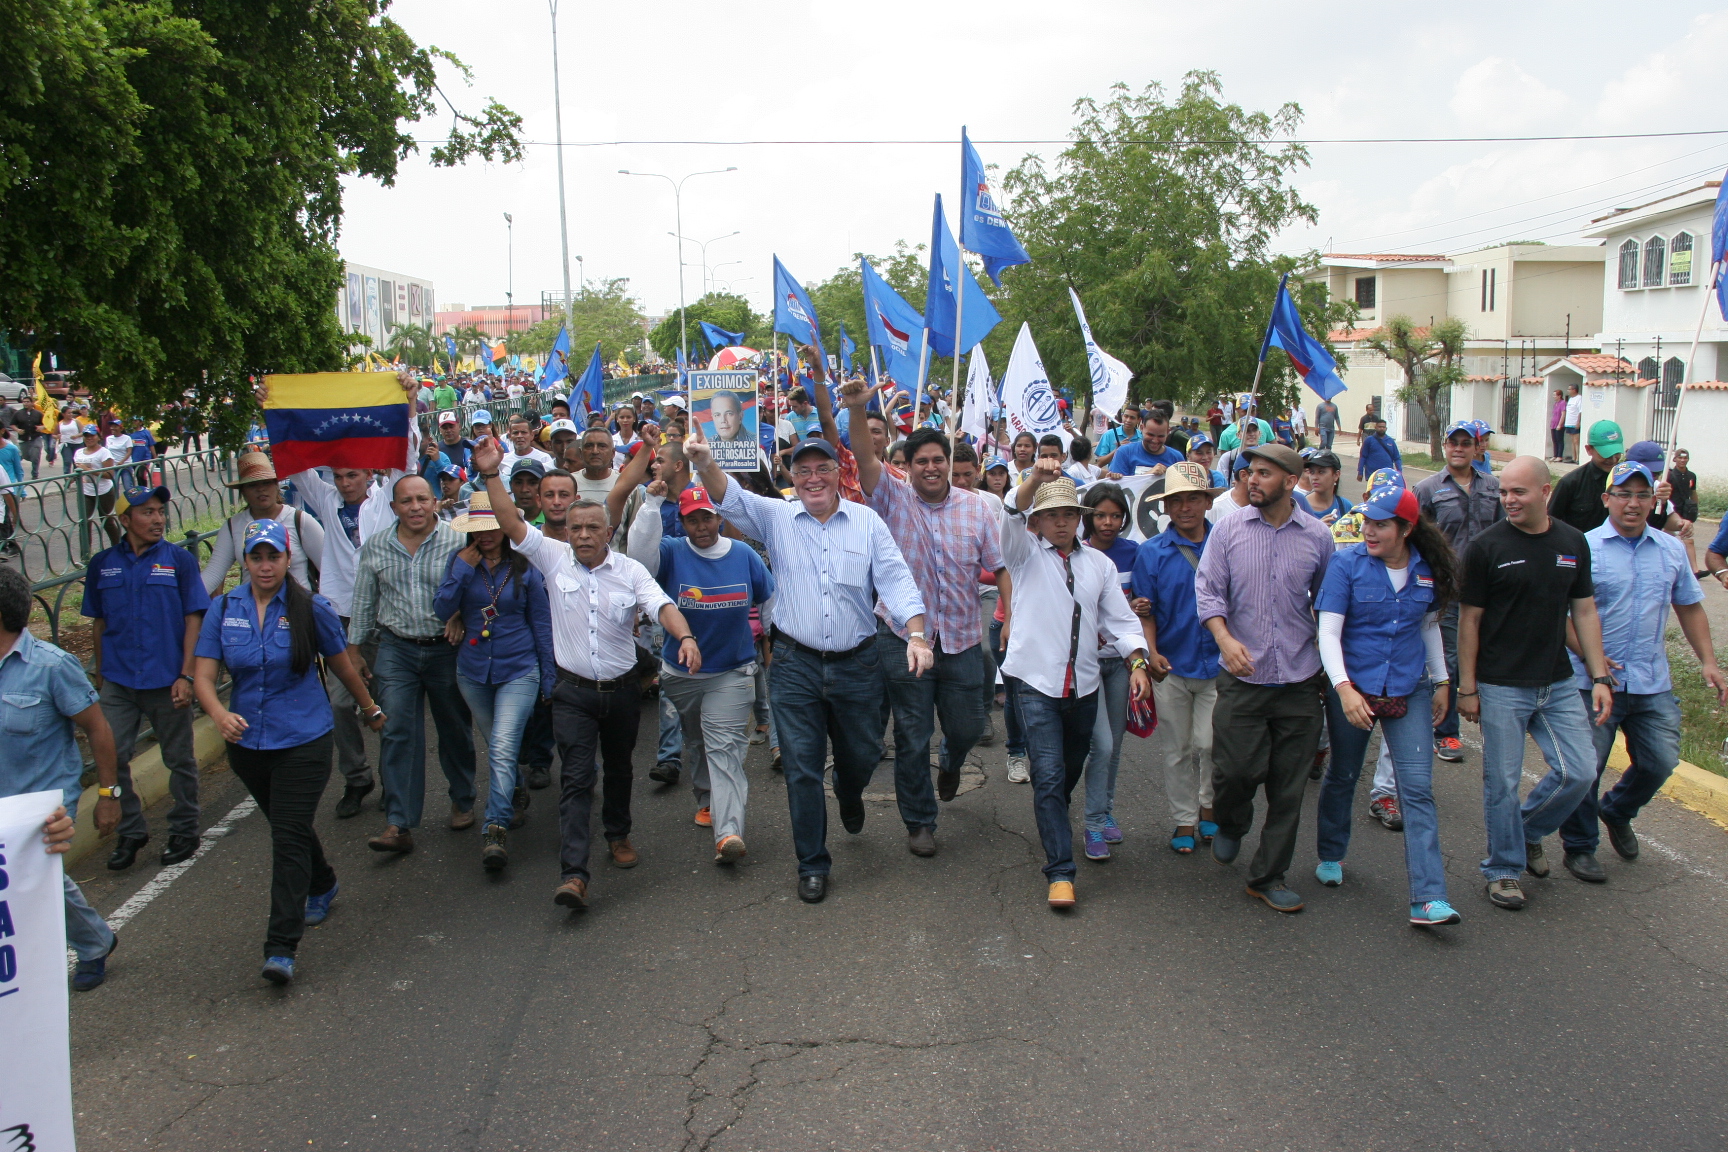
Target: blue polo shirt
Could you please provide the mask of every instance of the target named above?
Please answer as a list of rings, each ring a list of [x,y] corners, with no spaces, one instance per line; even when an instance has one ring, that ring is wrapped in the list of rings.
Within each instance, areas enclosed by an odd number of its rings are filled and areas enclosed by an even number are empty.
[[[156,444],[156,439],[148,428],[140,428],[131,432],[130,436],[134,443],[131,459],[135,463],[149,460],[153,457]]]
[[[0,663],[0,798],[58,789],[69,812],[75,811],[81,792],[82,757],[76,745],[71,718],[97,702],[98,697],[77,658],[55,646],[37,639],[26,629]]]
[[[210,604],[195,557],[164,538],[137,555],[126,541],[93,556],[88,569],[81,612],[86,617],[104,619],[99,674],[126,688],[140,691],[170,687],[181,674],[186,616],[208,610]]]
[[[1364,479],[1380,468],[1389,466],[1402,474],[1402,464],[1401,455],[1396,443],[1389,435],[1366,435],[1359,445],[1357,479]]]
[[[249,580],[217,598],[204,620],[194,655],[223,661],[233,681],[229,709],[249,723],[238,745],[254,750],[273,750],[300,746],[334,730],[333,713],[315,661],[299,677],[293,673],[291,634],[285,611],[286,581],[268,604],[265,619],[260,623]],[[327,598],[313,596],[317,652],[326,659],[346,650],[346,635],[340,619]]]
[[[1363,544],[1354,544],[1336,551],[1315,604],[1316,611],[1337,613],[1344,617],[1341,644],[1348,678],[1360,692],[1371,695],[1407,695],[1416,689],[1425,672],[1426,654],[1421,635],[1424,616],[1433,609],[1434,583],[1430,568],[1417,552],[1410,552],[1408,575],[1404,587],[1394,592],[1384,561],[1370,555]]]
[[[1724,517],[1716,536],[1708,547],[1707,551],[1728,558],[1728,517]]]
[[[1212,679],[1218,674],[1221,659],[1212,634],[1198,620],[1195,591],[1196,568],[1190,564],[1178,545],[1185,545],[1200,561],[1213,525],[1205,524],[1207,537],[1198,543],[1185,540],[1173,525],[1140,545],[1129,579],[1132,597],[1147,599],[1151,604],[1158,652],[1170,661],[1172,674],[1189,679]]]
[[[1183,453],[1166,444],[1163,450],[1155,455],[1147,451],[1141,438],[1137,438],[1119,447],[1107,466],[1108,471],[1125,476],[1135,475],[1138,468],[1149,468],[1161,464],[1168,466],[1186,459]]]
[[[1672,691],[1672,682],[1665,647],[1665,632],[1671,604],[1683,606],[1702,602],[1703,592],[1688,563],[1684,546],[1675,536],[1647,529],[1634,539],[1623,538],[1609,521],[1584,533],[1591,550],[1592,575],[1606,656],[1623,667],[1612,671],[1619,683],[1617,690],[1641,696]],[[1578,656],[1568,652],[1579,688],[1588,692],[1592,680]]]

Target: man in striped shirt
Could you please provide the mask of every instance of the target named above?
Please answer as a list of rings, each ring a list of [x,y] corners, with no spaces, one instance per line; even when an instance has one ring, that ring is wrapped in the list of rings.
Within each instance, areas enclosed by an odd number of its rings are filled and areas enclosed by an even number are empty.
[[[397,519],[394,530],[375,532],[360,546],[348,630],[348,654],[363,677],[374,676],[373,695],[389,716],[380,738],[380,769],[388,827],[368,843],[374,851],[405,853],[413,850],[412,829],[419,824],[423,808],[425,746],[424,707],[429,697],[438,737],[440,763],[449,784],[451,829],[472,827],[475,768],[470,712],[456,683],[456,642],[447,637],[445,623],[433,612],[433,601],[452,556],[464,546],[466,539],[437,517],[438,501],[428,481],[411,473],[398,479],[391,488],[391,508]],[[377,639],[377,667],[369,672],[360,646]]]

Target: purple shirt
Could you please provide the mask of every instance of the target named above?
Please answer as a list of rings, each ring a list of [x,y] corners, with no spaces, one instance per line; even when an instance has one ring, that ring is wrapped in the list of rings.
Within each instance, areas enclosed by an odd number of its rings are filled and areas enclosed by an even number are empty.
[[[1202,624],[1212,617],[1223,617],[1233,637],[1246,647],[1255,670],[1243,681],[1264,686],[1297,683],[1317,675],[1321,669],[1312,604],[1321,587],[1335,547],[1331,531],[1316,518],[1293,512],[1283,525],[1275,529],[1265,521],[1259,508],[1251,505],[1215,523],[1202,554],[1195,585],[1197,613]]]
[[[979,644],[983,636],[976,592],[981,571],[995,572],[1003,567],[997,513],[988,501],[954,485],[940,504],[931,504],[922,499],[909,482],[892,476],[885,467],[870,498],[869,506],[880,515],[901,550],[924,604],[926,633],[933,646],[939,642],[944,653],[959,653]],[[902,640],[908,638],[905,630],[879,602],[877,613]]]

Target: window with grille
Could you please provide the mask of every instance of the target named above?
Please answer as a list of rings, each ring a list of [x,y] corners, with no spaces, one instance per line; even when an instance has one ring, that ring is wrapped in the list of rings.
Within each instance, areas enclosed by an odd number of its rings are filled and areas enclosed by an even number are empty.
[[[1355,304],[1362,309],[1373,309],[1376,305],[1377,276],[1357,277],[1354,282],[1355,292]]]
[[[1668,283],[1672,286],[1685,286],[1692,284],[1692,263],[1694,238],[1691,233],[1682,231],[1673,236],[1670,246]]]
[[[1619,263],[1618,286],[1621,290],[1639,288],[1639,272],[1640,246],[1636,240],[1628,239],[1619,247]]]
[[[1637,367],[1637,379],[1653,381],[1659,379],[1660,369],[1659,363],[1655,357],[1649,356],[1639,361]]]
[[[1685,373],[1685,364],[1679,357],[1670,357],[1663,363],[1661,380],[1663,392],[1671,394],[1677,390],[1683,381]]]
[[[1660,236],[1654,236],[1645,241],[1644,254],[1643,285],[1647,287],[1664,286],[1666,282],[1666,240]]]

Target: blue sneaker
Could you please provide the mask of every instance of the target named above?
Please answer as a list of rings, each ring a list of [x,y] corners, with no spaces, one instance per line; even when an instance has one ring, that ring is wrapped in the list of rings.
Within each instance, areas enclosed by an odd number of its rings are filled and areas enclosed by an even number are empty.
[[[1099,861],[1108,860],[1111,855],[1104,831],[1087,828],[1084,832],[1084,854],[1090,860]]]
[[[265,963],[260,974],[263,978],[277,985],[286,985],[293,979],[295,959],[290,956],[271,956]]]
[[[1112,844],[1120,844],[1123,840],[1122,832],[1111,815],[1106,818],[1103,835],[1106,842]]]
[[[1340,886],[1343,882],[1343,872],[1341,862],[1326,862],[1322,861],[1317,866],[1315,870],[1316,879],[1323,885],[1333,887]]]
[[[308,927],[320,925],[327,917],[332,903],[339,892],[339,883],[333,885],[326,893],[308,897],[305,906],[305,922]]]
[[[92,990],[105,982],[105,966],[107,958],[117,946],[117,934],[107,953],[102,957],[91,960],[80,960],[76,963],[73,979],[73,989],[81,992]]]
[[[1461,923],[1461,916],[1446,900],[1432,900],[1427,902],[1411,904],[1410,921],[1413,926],[1433,926]]]

